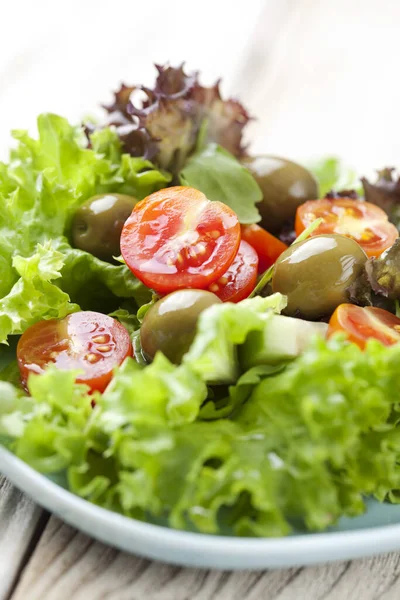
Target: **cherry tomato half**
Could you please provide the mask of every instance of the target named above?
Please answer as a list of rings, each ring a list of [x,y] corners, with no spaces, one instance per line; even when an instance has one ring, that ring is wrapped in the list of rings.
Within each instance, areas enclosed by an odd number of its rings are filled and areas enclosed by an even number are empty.
[[[121,364],[126,357],[133,354],[129,333],[118,321],[106,315],[90,311],[83,311],[71,314],[60,320],[53,319],[41,321],[28,328],[19,340],[17,347],[17,358],[21,376],[21,381],[26,389],[29,373],[41,374],[48,365],[55,364],[58,369],[65,370],[79,370],[83,373],[77,377],[77,382],[86,384],[93,390],[104,391],[111,379],[115,367]]]
[[[396,227],[388,221],[386,213],[374,204],[348,198],[342,198],[326,199],[308,201],[298,207],[296,214],[295,230],[298,236],[317,218],[322,218],[323,222],[311,235],[317,235],[325,233],[332,233],[341,234],[356,240],[369,257],[378,256],[393,244],[399,235]]]
[[[275,263],[277,259],[283,251],[287,249],[287,245],[261,227],[256,224],[243,226],[241,229],[242,239],[249,243],[257,252],[259,260],[259,273],[265,272],[271,265]]]
[[[121,253],[128,267],[141,281],[158,292],[165,293],[184,288],[193,288],[204,289],[222,276],[232,263],[237,253],[240,241],[240,227],[237,216],[229,207],[218,201],[209,201],[203,193],[190,187],[178,186],[161,190],[149,196],[137,204],[123,227],[121,238]]]
[[[256,252],[246,241],[241,241],[238,252],[232,264],[222,277],[221,277],[207,288],[217,296],[224,302],[231,302],[236,303],[248,297],[256,285],[258,268],[258,257]]]
[[[337,307],[330,320],[328,331],[328,337],[338,332],[344,332],[349,340],[357,344],[363,350],[368,339],[373,338],[388,346],[400,342],[400,319],[388,311],[375,307],[361,307],[351,304],[342,304]]]

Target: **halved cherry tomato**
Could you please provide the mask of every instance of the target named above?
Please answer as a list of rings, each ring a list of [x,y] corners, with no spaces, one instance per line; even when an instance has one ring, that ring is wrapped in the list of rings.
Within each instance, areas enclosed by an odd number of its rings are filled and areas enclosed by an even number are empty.
[[[209,201],[203,193],[190,187],[177,186],[161,190],[149,196],[137,204],[123,227],[121,238],[121,253],[128,267],[146,285],[161,293],[167,293],[178,289],[189,288],[205,289],[225,273],[236,256],[240,241],[240,227],[237,216],[229,207],[218,201]]]
[[[345,198],[337,198],[331,199],[326,198],[319,200],[310,200],[299,206],[296,213],[295,229],[298,236],[317,218],[322,218],[323,222],[311,235],[317,235],[325,233],[332,233],[341,234],[356,240],[369,257],[378,256],[393,244],[399,235],[396,227],[388,221],[388,217],[384,211],[375,205],[367,202]]]
[[[53,319],[41,321],[28,328],[19,340],[17,347],[17,357],[22,383],[26,389],[29,373],[41,374],[48,365],[55,364],[58,369],[65,370],[78,370],[82,372],[77,378],[77,382],[86,384],[93,390],[103,391],[111,380],[114,368],[122,363],[127,356],[132,356],[133,352],[129,333],[118,321],[106,315],[90,311],[84,311],[71,314],[60,320]]]
[[[363,350],[368,339],[373,338],[378,340],[383,344],[388,346],[400,342],[400,319],[388,311],[375,307],[361,307],[351,304],[342,304],[337,307],[330,320],[327,334],[328,337],[338,332],[344,332],[349,340],[357,344]]]
[[[259,273],[262,273],[268,269],[277,259],[283,251],[287,249],[287,245],[261,227],[256,224],[250,225],[242,226],[242,239],[249,243],[257,252],[259,260]]]
[[[210,285],[208,289],[220,298],[224,302],[231,302],[236,303],[248,297],[254,288],[257,280],[258,264],[258,257],[256,251],[246,241],[241,241],[238,252],[232,264],[222,277]]]

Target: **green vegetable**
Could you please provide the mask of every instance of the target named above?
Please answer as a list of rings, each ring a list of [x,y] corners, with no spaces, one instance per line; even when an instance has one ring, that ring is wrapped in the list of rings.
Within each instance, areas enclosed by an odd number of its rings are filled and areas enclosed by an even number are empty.
[[[98,132],[92,137],[92,149],[86,148],[81,130],[72,126],[64,119],[55,115],[45,114],[38,118],[39,140],[34,140],[21,130],[13,133],[19,144],[11,153],[9,164],[0,163],[0,343],[5,342],[9,334],[23,332],[29,325],[42,318],[61,318],[77,308],[77,303],[96,311],[100,304],[105,312],[119,305],[116,297],[133,298],[139,303],[149,300],[149,293],[133,276],[124,264],[116,266],[105,263],[80,250],[72,249],[67,239],[73,214],[86,199],[96,194],[111,192],[129,194],[140,198],[168,184],[170,176],[155,169],[149,161],[121,154],[119,139],[111,129]]]
[[[263,329],[258,331],[251,332],[240,349],[240,361],[243,368],[248,369],[262,365],[279,364],[286,361],[292,360],[301,354],[306,348],[313,336],[319,335],[325,336],[328,327],[327,323],[307,321],[282,315],[278,315],[274,314],[266,321]]]
[[[134,156],[144,156],[153,160],[158,165],[177,175],[196,146],[203,142],[215,142],[237,157],[241,157],[244,152],[242,136],[244,129],[250,118],[244,107],[237,100],[221,98],[218,80],[212,87],[205,87],[200,84],[197,72],[186,73],[182,65],[175,67],[168,65],[156,65],[157,75],[154,87],[121,85],[110,106],[105,107],[109,114],[106,122],[113,125],[125,151]],[[141,100],[135,99],[131,102],[131,93],[141,89]]]
[[[266,298],[257,297],[244,300],[237,304],[227,303],[212,306],[202,313],[198,321],[196,336],[189,351],[183,358],[183,363],[191,368],[208,383],[234,383],[238,379],[240,368],[237,352],[237,346],[243,344],[251,331],[263,330],[266,321],[271,318],[274,312],[279,312],[286,307],[286,298],[278,293]]]
[[[250,172],[245,168],[226,150],[211,142],[203,149],[191,156],[180,173],[180,184],[193,187],[203,192],[208,199],[220,201],[226,204],[236,212],[240,223],[249,224],[258,222],[261,218],[256,205],[262,198],[262,193],[260,188]]]
[[[122,148],[155,156],[158,164],[171,166],[184,184],[197,187],[213,200],[223,201],[236,211],[242,224],[260,220],[257,205],[263,195],[254,178],[234,157],[242,157],[241,135],[248,116],[239,103],[222,101],[217,87],[206,89],[180,69],[160,68],[155,91],[146,93],[153,101],[137,111],[130,103],[131,88],[122,87],[109,111],[116,114],[116,131],[105,127],[91,134],[88,147],[81,130],[56,115],[42,115],[38,121],[39,138],[35,141],[24,132],[14,132],[19,143],[6,165],[0,162],[0,342],[6,342],[10,334],[19,334],[38,319],[60,318],[79,308],[111,312],[129,330],[135,350],[135,359],[126,358],[103,395],[75,382],[76,373],[50,368],[42,375],[29,378],[29,397],[21,387],[15,355],[16,336],[10,338],[11,348],[0,347],[0,441],[37,470],[64,478],[72,492],[97,504],[129,516],[202,532],[254,536],[280,536],[296,529],[324,530],[342,517],[362,514],[366,495],[398,502],[400,485],[400,413],[398,394],[400,387],[400,345],[385,347],[372,340],[363,351],[339,337],[327,341],[317,336],[327,327],[278,315],[286,307],[287,299],[279,293],[265,298],[259,296],[234,304],[214,304],[200,313],[194,339],[178,367],[159,351],[150,365],[145,365],[140,342],[140,325],[151,322],[159,299],[133,276],[124,263],[110,264],[70,244],[73,220],[82,205],[95,195],[124,194],[140,199],[170,183],[172,177],[143,158],[123,153]],[[397,243],[382,258],[368,261],[363,283],[382,295],[398,300]],[[354,175],[342,176],[338,160],[330,159],[315,168],[324,195],[331,187],[348,187]],[[302,249],[300,237],[288,253],[292,256]],[[260,280],[261,289],[274,273],[274,266]],[[312,279],[322,281],[327,269],[316,278],[312,264]],[[306,236],[320,223],[316,222],[302,236]],[[195,153],[182,165],[195,147]]]
[[[320,194],[321,198],[325,197],[327,193],[333,190],[337,191],[346,190],[354,190],[362,195],[362,188],[359,179],[355,170],[344,164],[342,160],[336,157],[328,157],[309,164],[307,166],[316,178],[319,186]]]
[[[364,495],[396,501],[400,482],[400,431],[397,425],[400,416],[398,403],[400,346],[385,347],[371,341],[364,352],[340,339],[317,341],[281,372],[260,368],[249,370],[231,389],[230,419],[218,418],[210,422],[199,419],[222,416],[223,407],[208,410],[207,391],[200,377],[186,364],[176,367],[159,354],[152,365],[142,368],[131,359],[126,361],[103,396],[95,395],[96,407],[91,409],[92,397],[84,386],[74,384],[74,374],[51,369],[41,376],[32,376],[30,383],[31,399],[24,398],[9,384],[0,381],[0,433],[18,455],[40,471],[51,473],[66,470],[70,490],[101,505],[134,517],[157,521],[165,516],[172,527],[212,533],[232,532],[238,535],[283,536],[294,528],[320,530],[332,525],[342,516],[359,516],[365,509]]]

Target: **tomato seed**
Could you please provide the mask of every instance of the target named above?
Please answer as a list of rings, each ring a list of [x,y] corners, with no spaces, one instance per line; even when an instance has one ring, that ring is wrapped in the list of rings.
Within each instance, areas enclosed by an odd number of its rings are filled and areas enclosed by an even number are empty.
[[[100,360],[100,356],[93,353],[89,353],[85,355],[85,359],[89,362],[93,364],[99,361]]]
[[[110,351],[111,349],[111,345],[100,345],[102,346],[97,346],[97,350],[100,352],[105,353]]]
[[[95,343],[105,344],[106,343],[109,341],[109,337],[110,336],[102,334],[104,335],[98,335],[92,338],[92,341]]]

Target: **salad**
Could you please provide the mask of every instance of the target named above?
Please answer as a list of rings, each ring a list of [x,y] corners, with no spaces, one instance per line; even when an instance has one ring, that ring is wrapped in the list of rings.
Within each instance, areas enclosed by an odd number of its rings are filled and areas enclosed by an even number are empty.
[[[74,126],[60,116],[45,113],[38,117],[38,139],[18,130],[8,163],[0,163],[0,442],[41,473],[58,477],[70,491],[103,507],[137,519],[203,533],[248,536],[283,536],[295,530],[321,531],[333,525],[342,517],[364,513],[368,496],[396,503],[400,496],[400,240],[400,182],[394,169],[380,171],[376,182],[358,178],[335,159],[324,160],[310,168],[276,156],[253,156],[242,140],[249,115],[239,101],[222,99],[218,84],[207,89],[181,67],[159,66],[154,88],[121,85],[103,121]]]

